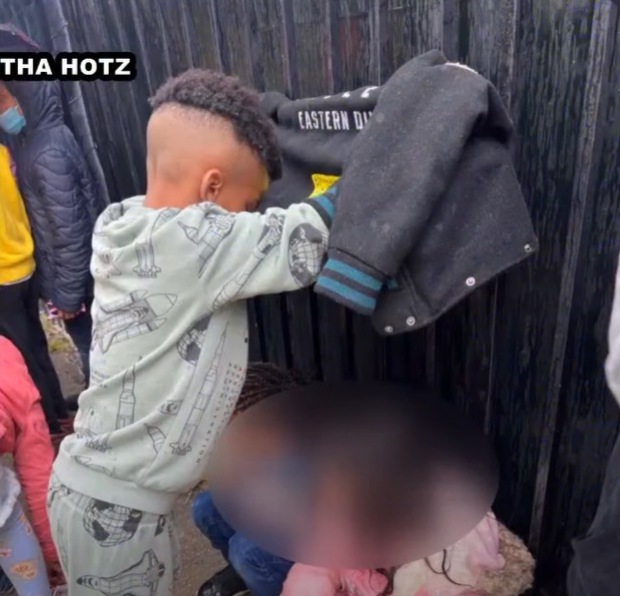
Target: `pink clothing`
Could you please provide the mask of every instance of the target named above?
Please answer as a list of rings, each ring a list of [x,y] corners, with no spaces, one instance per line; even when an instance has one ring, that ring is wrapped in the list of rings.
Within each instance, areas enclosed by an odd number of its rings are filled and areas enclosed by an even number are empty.
[[[383,592],[387,585],[387,578],[374,570],[338,570],[322,568],[299,564],[295,564],[289,573],[283,587],[282,596],[333,596],[341,594],[351,596],[377,596]]]
[[[413,562],[399,568],[394,579],[394,596],[450,596],[483,595],[487,593],[479,588],[485,572],[501,570],[506,563],[499,551],[499,525],[494,515],[490,512],[474,530],[447,550],[445,569],[449,569],[449,576],[452,582],[442,574],[443,551],[430,557],[427,562],[423,560]],[[294,564],[283,587],[282,596],[335,596],[341,594],[349,596],[379,596],[387,585],[387,579],[375,570],[335,570],[318,568],[300,564]]]
[[[20,352],[8,339],[0,336],[0,454],[12,454],[14,461],[15,471],[25,497],[31,518],[31,522],[40,544],[47,563],[58,563],[58,557],[52,540],[50,527],[46,509],[46,496],[54,455],[50,435],[40,403],[40,396],[30,377],[25,363]]]

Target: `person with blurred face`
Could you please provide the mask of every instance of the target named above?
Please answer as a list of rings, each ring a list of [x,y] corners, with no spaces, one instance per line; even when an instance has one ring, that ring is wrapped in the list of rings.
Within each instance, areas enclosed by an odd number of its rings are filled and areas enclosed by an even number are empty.
[[[8,338],[20,351],[27,364],[29,372],[42,398],[42,402],[50,432],[58,437],[62,437],[63,427],[68,416],[58,377],[49,356],[47,340],[39,316],[39,303],[40,289],[34,255],[34,246],[29,219],[16,180],[15,165],[6,146],[0,144],[0,334]],[[24,115],[18,103],[4,85],[0,84],[0,128],[6,133],[12,135],[19,134],[25,126]]]

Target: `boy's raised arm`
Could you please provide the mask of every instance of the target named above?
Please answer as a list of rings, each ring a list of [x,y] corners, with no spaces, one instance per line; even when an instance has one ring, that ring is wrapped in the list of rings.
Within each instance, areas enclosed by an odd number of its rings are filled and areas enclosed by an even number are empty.
[[[326,252],[329,228],[334,212],[333,194],[327,194],[284,209],[270,209],[264,214],[244,212],[238,213],[228,213],[210,204],[204,204],[179,214],[179,224],[189,245],[194,245],[193,250],[183,252],[191,255],[188,263],[195,260],[198,286],[202,286],[205,296],[211,303],[212,309],[216,310],[231,302],[265,294],[271,294],[300,289],[314,283],[322,266]],[[197,217],[197,211],[202,211],[203,216]]]

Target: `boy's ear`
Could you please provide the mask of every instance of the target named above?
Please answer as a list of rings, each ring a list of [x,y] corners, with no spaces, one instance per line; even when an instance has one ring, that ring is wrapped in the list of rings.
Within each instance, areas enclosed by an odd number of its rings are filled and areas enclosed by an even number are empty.
[[[201,182],[200,191],[200,197],[201,201],[216,202],[223,185],[223,176],[221,171],[217,169],[211,169],[205,173]]]

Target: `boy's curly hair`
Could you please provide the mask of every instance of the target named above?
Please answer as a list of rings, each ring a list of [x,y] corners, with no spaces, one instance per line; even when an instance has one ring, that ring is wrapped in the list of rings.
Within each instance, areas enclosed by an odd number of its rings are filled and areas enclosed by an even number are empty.
[[[239,79],[211,70],[194,68],[188,70],[164,83],[148,101],[154,111],[167,104],[175,104],[211,113],[230,122],[238,139],[252,149],[259,157],[265,166],[271,180],[278,180],[282,174],[282,162],[274,128],[268,116],[261,110],[257,93],[241,83]]]

